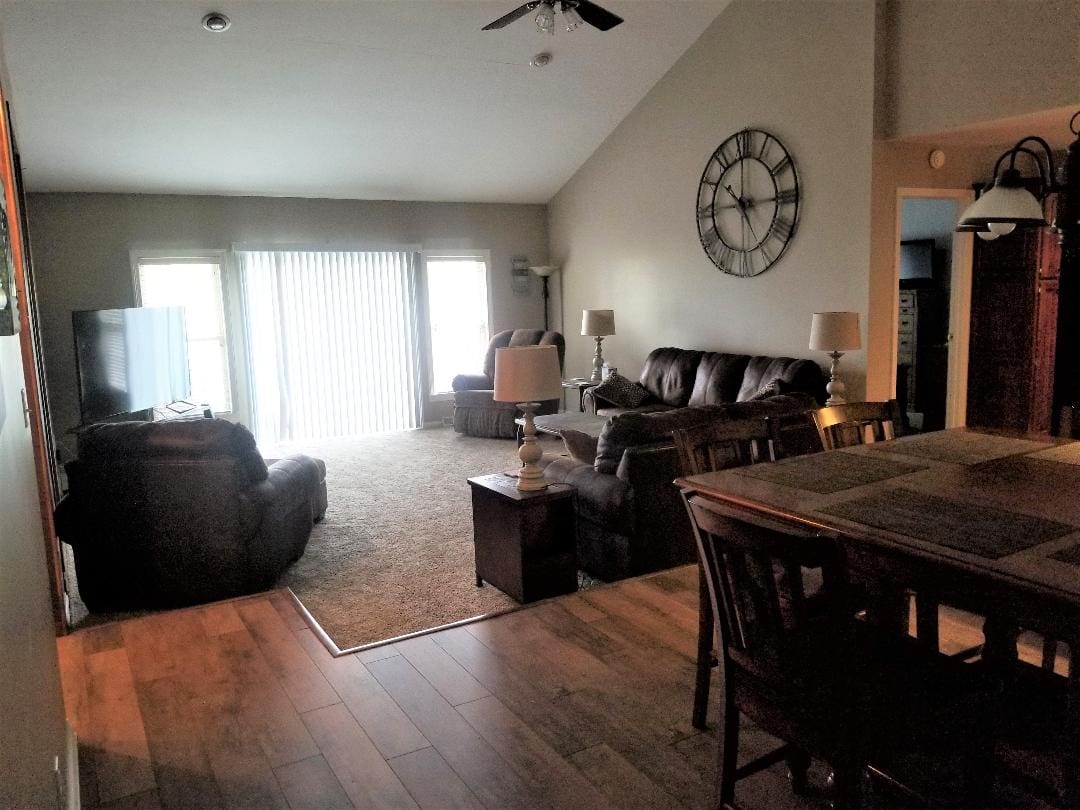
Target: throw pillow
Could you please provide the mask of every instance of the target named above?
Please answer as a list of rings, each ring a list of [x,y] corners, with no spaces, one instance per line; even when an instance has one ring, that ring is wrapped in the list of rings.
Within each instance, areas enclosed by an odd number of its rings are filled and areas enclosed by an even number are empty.
[[[786,382],[779,378],[775,378],[762,385],[748,401],[756,401],[765,399],[787,393],[791,389]]]
[[[580,431],[569,429],[560,430],[560,436],[569,455],[575,460],[590,465],[594,464],[597,451],[598,437],[589,435]]]
[[[603,399],[619,407],[632,408],[638,407],[648,397],[648,391],[641,385],[628,379],[617,373],[611,373],[604,381],[591,390],[593,396]]]

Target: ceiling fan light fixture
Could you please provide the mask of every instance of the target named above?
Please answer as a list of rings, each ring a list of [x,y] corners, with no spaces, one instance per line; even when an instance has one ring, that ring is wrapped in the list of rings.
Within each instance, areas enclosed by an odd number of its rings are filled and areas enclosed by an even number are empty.
[[[535,22],[539,31],[543,33],[554,34],[554,28],[555,24],[554,15],[554,8],[552,4],[548,2],[543,2],[539,7],[538,12],[535,17]]]
[[[563,23],[567,32],[573,31],[583,24],[583,20],[578,13],[575,6],[563,3],[562,8]]]

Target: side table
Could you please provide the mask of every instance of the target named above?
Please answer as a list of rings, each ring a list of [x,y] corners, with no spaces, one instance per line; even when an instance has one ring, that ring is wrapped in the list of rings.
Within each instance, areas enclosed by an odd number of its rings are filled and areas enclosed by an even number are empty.
[[[562,389],[577,389],[579,397],[579,412],[585,412],[584,401],[584,394],[586,390],[597,385],[597,383],[585,378],[572,378],[574,379],[562,380]]]
[[[479,588],[485,580],[520,602],[528,602],[577,591],[575,489],[569,484],[551,484],[544,490],[523,492],[516,489],[516,478],[502,473],[468,478],[472,494],[476,583]]]

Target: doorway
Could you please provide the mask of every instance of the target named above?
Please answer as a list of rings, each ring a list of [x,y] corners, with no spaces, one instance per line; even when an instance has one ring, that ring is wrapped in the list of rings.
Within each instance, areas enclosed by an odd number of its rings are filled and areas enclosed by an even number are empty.
[[[965,189],[898,189],[897,204],[895,271],[897,303],[896,332],[896,394],[907,432],[915,433],[962,426],[966,423],[967,377],[971,274],[971,237],[953,232],[960,212],[973,196]]]

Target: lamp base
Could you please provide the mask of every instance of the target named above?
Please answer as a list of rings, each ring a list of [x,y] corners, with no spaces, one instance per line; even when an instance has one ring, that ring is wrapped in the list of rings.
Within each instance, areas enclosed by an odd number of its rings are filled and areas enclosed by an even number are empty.
[[[826,386],[826,390],[829,396],[826,402],[827,406],[846,404],[846,385],[842,380],[839,373],[839,359],[843,356],[842,352],[833,351],[827,354],[832,358],[830,369],[830,381]]]
[[[603,365],[602,346],[603,336],[595,336],[596,346],[593,359],[593,366],[590,381],[595,384],[602,382],[602,369]]]
[[[536,463],[542,458],[543,452],[537,443],[534,419],[534,413],[541,405],[537,402],[517,403],[517,405],[524,413],[523,440],[518,450],[518,454],[523,466],[518,470],[516,488],[521,491],[536,491],[545,489],[548,485],[544,478],[543,470]]]

